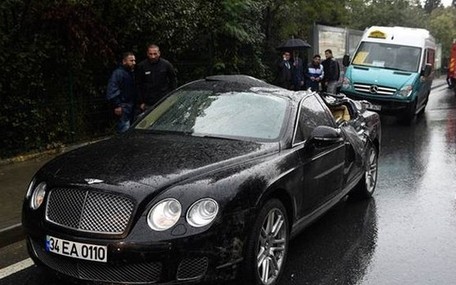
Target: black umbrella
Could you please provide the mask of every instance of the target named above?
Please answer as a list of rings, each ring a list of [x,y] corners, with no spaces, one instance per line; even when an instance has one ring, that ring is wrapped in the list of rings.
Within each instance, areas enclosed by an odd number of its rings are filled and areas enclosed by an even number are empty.
[[[277,46],[277,50],[282,51],[283,51],[304,50],[311,47],[307,42],[299,38],[290,38],[284,43],[278,47]]]

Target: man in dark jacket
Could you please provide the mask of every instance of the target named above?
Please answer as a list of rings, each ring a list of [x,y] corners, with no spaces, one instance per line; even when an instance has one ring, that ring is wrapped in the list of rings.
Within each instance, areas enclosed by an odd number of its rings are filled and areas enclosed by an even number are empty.
[[[282,59],[278,62],[277,67],[277,74],[276,81],[278,86],[288,89],[292,89],[292,65],[290,61],[290,52],[285,51],[282,55]]]
[[[328,50],[325,50],[325,56],[326,58],[322,63],[324,71],[324,76],[322,86],[324,92],[335,94],[337,93],[337,87],[340,75],[340,68],[338,62],[334,59],[332,51],[330,49],[326,49]]]
[[[150,44],[147,49],[147,58],[138,64],[136,71],[136,76],[139,94],[139,103],[141,111],[143,111],[157,102],[169,92],[177,87],[177,81],[175,69],[170,62],[160,57],[160,51],[158,45]]]
[[[122,55],[122,63],[118,68],[114,70],[108,82],[107,89],[107,100],[112,104],[115,116],[118,118],[116,128],[118,133],[123,133],[128,129],[133,121],[134,115],[134,108],[137,98],[137,93],[135,83],[134,69],[136,62],[134,53],[127,52]]]

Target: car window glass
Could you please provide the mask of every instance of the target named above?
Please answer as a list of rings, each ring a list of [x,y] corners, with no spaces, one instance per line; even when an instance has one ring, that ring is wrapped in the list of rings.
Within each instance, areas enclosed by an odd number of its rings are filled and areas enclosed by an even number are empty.
[[[327,113],[315,96],[309,96],[301,101],[298,122],[295,135],[294,142],[295,144],[303,141],[307,139],[310,135],[313,129],[317,126],[324,125],[329,126],[333,126],[332,118],[329,118]]]
[[[251,92],[214,92],[210,90],[182,90],[176,92],[165,100],[137,124],[136,129],[143,129],[161,131],[180,132],[194,135],[261,139],[272,140],[279,138],[287,111],[288,101],[284,98]]]

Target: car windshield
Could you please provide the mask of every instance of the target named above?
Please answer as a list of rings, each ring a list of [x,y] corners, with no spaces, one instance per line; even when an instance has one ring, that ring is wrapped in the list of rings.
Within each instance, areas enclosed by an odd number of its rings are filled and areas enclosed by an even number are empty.
[[[280,97],[247,91],[218,92],[210,90],[196,90],[180,89],[169,96],[138,122],[135,128],[145,130],[191,134],[197,136],[205,136],[226,138],[268,140],[274,140],[279,137],[283,125],[288,103],[286,99]]]
[[[416,47],[367,42],[362,42],[355,55],[353,60],[353,64],[356,65],[373,66],[396,70],[412,72],[417,72],[418,70],[420,60],[421,48]]]

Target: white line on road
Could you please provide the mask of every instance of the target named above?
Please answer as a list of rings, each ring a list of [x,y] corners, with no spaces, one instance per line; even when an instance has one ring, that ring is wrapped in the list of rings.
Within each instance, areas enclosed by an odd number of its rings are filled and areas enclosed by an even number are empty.
[[[0,269],[0,279],[6,278],[8,276],[18,272],[33,265],[34,265],[34,263],[31,258],[29,258],[14,264],[2,269]]]

